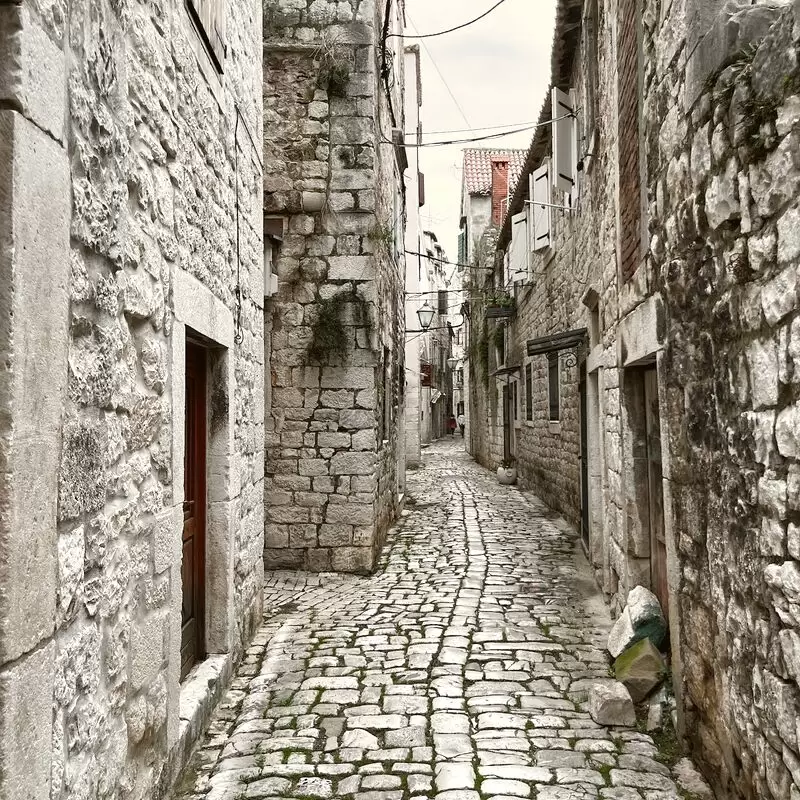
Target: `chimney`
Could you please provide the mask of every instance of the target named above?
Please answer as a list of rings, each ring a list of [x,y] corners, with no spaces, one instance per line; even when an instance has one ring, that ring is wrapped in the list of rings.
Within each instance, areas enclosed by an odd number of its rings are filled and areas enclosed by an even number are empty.
[[[505,211],[505,201],[507,200],[509,188],[509,160],[507,156],[497,155],[491,156],[491,175],[492,179],[491,190],[491,221],[494,226],[501,226]]]

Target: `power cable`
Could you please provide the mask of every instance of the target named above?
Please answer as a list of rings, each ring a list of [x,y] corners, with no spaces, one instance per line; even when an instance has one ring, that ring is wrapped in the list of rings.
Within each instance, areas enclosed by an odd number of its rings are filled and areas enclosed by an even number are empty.
[[[413,144],[405,143],[404,147],[413,149],[422,149],[428,147],[448,146],[453,145],[465,144],[490,140],[512,135],[534,129],[537,125],[533,124],[524,127],[498,133],[463,139],[458,139],[435,142],[428,142]],[[384,135],[384,142],[394,144],[391,140],[388,140]]]
[[[423,130],[421,135],[431,135],[444,134],[461,133],[479,131],[499,130],[505,128],[521,126],[536,125],[537,121],[525,121],[527,122],[510,123],[502,125],[485,126],[481,126],[459,129],[428,131]],[[417,136],[417,131],[405,133],[406,136]]]
[[[472,25],[486,17],[507,0],[499,0],[496,4],[476,18],[468,22],[461,24],[449,29],[433,33],[423,34],[419,34],[411,36],[405,36],[402,34],[390,34],[393,36],[400,36],[405,38],[418,39],[424,39],[436,37],[454,32],[463,29]]]

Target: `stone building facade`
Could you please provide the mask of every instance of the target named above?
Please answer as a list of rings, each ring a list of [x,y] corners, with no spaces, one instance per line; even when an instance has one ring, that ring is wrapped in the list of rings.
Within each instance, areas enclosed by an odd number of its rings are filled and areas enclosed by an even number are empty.
[[[366,0],[356,2],[267,0],[265,9],[265,136],[264,214],[285,221],[285,233],[275,263],[278,281],[271,324],[271,390],[266,453],[266,523],[265,562],[268,567],[300,567],[312,570],[370,571],[374,565],[389,526],[397,514],[403,486],[404,317],[403,313],[405,168],[403,90],[402,3],[381,4]]]
[[[152,798],[169,785],[261,617],[263,526],[263,349],[262,338],[261,15],[254,4],[189,2],[25,2],[0,6],[0,553],[0,796],[19,798]]]
[[[486,391],[478,385],[478,381],[488,382],[488,365],[481,354],[488,352],[484,346],[481,299],[488,284],[486,274],[494,272],[494,258],[497,232],[507,207],[510,192],[515,187],[525,160],[525,151],[484,148],[470,148],[463,151],[463,164],[457,263],[461,266],[461,280],[467,313],[473,316],[470,324],[465,324],[464,340],[460,344],[465,356],[462,387],[462,395],[465,399],[466,425],[465,437],[467,450],[488,467],[488,437],[495,433],[494,427],[490,422]]]
[[[551,81],[579,111],[570,121],[577,144],[573,187],[553,186],[564,174],[553,147],[556,118],[549,97],[494,252],[485,252],[482,264],[494,269],[480,295],[506,291],[515,304],[502,333],[504,365],[494,346],[485,353],[487,386],[476,394],[491,423],[479,439],[479,458],[493,465],[508,451],[507,429],[521,480],[578,527],[599,581],[617,610],[637,583],[654,589],[670,618],[672,679],[678,701],[680,731],[722,798],[800,798],[798,631],[798,391],[798,233],[800,94],[798,75],[799,9],[789,2],[673,3],[560,0]],[[497,324],[472,310],[471,337]],[[502,409],[502,386],[516,383],[518,403]]]

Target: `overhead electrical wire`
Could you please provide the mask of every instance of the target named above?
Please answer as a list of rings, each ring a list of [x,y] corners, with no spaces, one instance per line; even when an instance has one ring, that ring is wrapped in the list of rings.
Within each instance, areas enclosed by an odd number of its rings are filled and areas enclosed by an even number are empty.
[[[479,16],[469,21],[448,29],[432,33],[407,36],[403,34],[390,34],[390,36],[417,39],[426,39],[445,35],[468,27],[485,18],[507,0],[499,0],[497,3]]]
[[[422,252],[405,249],[403,253],[410,255],[415,255],[424,257],[432,261],[438,262],[448,266],[461,267],[469,269],[494,271],[494,267],[484,267],[456,262],[452,262],[446,259],[438,258]]]
[[[498,130],[506,128],[518,127],[522,126],[537,125],[536,121],[531,120],[523,122],[509,123],[503,125],[481,126],[470,127],[468,128],[430,131],[422,130],[422,135],[434,135],[472,132]],[[418,132],[414,131],[405,133],[406,136],[416,136]]]
[[[534,129],[538,125],[532,124],[527,126],[507,131],[475,137],[434,142],[426,142],[415,144],[405,143],[403,146],[407,148],[419,149],[429,147],[445,146],[471,143],[500,138]],[[388,143],[394,144],[393,140],[387,140],[384,135],[384,140]]]
[[[559,117],[539,123],[534,123],[512,130],[505,131],[498,133],[475,137],[434,142],[427,142],[415,144],[404,143],[403,146],[412,149],[419,149],[428,147],[447,146],[462,144],[466,144],[500,138],[550,125],[562,119],[564,119],[574,115],[563,115]],[[387,138],[381,130],[381,138],[384,143],[393,144],[397,144],[392,140]]]

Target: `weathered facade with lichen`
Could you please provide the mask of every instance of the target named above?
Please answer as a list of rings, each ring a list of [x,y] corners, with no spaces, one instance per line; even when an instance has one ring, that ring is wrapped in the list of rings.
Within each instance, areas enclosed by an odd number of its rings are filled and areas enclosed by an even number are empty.
[[[28,0],[0,5],[0,706],[0,797],[40,799],[154,798],[170,784],[261,617],[263,570],[263,400],[261,100],[261,14],[256,5],[233,2]],[[191,442],[183,435],[189,421],[187,397],[196,403]],[[190,472],[199,476],[191,500],[184,494]],[[187,381],[188,350],[196,355]],[[186,600],[190,577],[197,594]]]
[[[516,383],[519,400],[510,426],[519,477],[581,529],[597,578],[617,610],[637,583],[654,588],[669,615],[673,682],[678,702],[679,731],[721,798],[800,798],[800,587],[799,344],[800,186],[800,8],[789,2],[575,2],[560,0],[553,58],[553,85],[577,96],[578,165],[576,193],[549,192],[553,207],[546,222],[548,246],[528,248],[526,278],[514,274],[516,220],[537,196],[534,182],[520,181],[500,234],[498,251],[485,265],[496,268],[480,295],[506,288],[516,301],[503,338],[507,375],[490,375],[501,364],[489,354],[486,384],[477,400],[490,418],[478,456],[493,464],[502,456],[504,415],[490,411],[503,384]],[[551,136],[540,129],[529,152],[525,173],[535,178],[552,155]],[[572,330],[580,341],[564,349],[546,339]],[[549,101],[540,121],[550,120]]]
[[[392,143],[403,130],[403,87],[402,4],[393,4],[388,20],[382,3],[268,0],[265,4],[265,139],[264,212],[267,218],[282,220],[285,232],[276,258],[277,294],[271,299],[271,399],[267,422],[265,562],[268,568],[287,567],[315,570],[368,571],[373,568],[387,531],[398,512],[403,476],[404,307],[404,150]]]
[[[654,288],[663,296],[666,320],[663,357],[660,363],[665,451],[670,459],[664,496],[672,521],[676,664],[680,666],[688,731],[710,775],[717,774],[721,796],[800,798],[800,516],[800,308],[797,303],[800,244],[800,8],[796,3],[768,2],[753,4],[738,2],[718,10],[689,2],[685,17],[676,8],[658,16],[654,7],[643,15],[642,38],[659,58],[646,63],[643,78],[650,244],[648,258]],[[687,43],[676,41],[675,26],[685,26]]]

